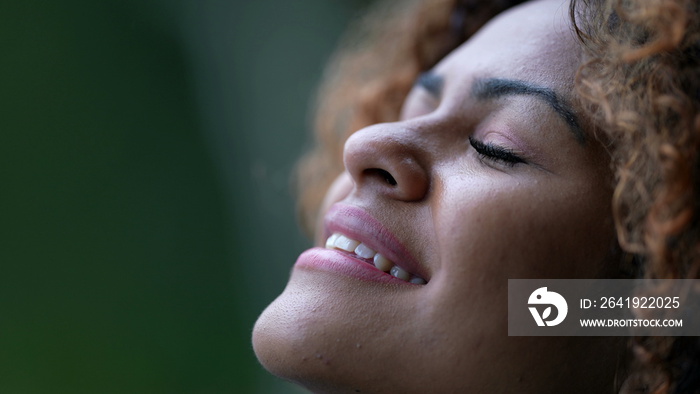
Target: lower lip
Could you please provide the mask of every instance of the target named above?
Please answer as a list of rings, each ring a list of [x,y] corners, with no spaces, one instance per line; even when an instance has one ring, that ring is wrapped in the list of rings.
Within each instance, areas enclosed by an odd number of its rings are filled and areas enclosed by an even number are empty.
[[[354,258],[350,255],[337,250],[326,249],[317,247],[307,250],[301,254],[294,265],[296,269],[300,269],[330,272],[367,281],[408,285],[414,285],[410,283],[394,277],[361,260]]]

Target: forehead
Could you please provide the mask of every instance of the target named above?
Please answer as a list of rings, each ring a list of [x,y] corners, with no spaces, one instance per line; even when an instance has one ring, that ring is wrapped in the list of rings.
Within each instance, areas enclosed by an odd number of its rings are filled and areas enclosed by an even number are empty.
[[[461,80],[488,76],[521,80],[536,83],[553,88],[566,91],[571,87],[574,73],[580,63],[581,50],[574,34],[568,14],[568,2],[559,0],[532,1],[513,8],[497,16],[469,40],[444,59],[436,68],[436,72],[457,83]]]

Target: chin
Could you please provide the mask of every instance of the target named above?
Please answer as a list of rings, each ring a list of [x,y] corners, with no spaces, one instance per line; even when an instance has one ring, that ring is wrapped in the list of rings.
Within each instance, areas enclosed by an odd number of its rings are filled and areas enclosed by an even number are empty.
[[[360,329],[355,325],[368,310],[349,304],[349,300],[355,292],[348,284],[346,279],[334,280],[329,276],[295,270],[284,292],[263,311],[254,326],[252,340],[255,353],[260,363],[271,373],[278,377],[302,386],[315,393],[400,392],[404,393],[411,392],[392,385],[390,374],[396,374],[395,367],[386,358],[386,349],[378,349],[376,344],[365,338],[370,328]],[[376,363],[385,365],[387,370],[376,368]],[[315,280],[320,276],[325,280]]]
[[[312,289],[299,284],[292,279],[283,292],[264,310],[255,323],[252,337],[253,349],[260,363],[271,373],[281,378],[303,386],[315,392],[337,392],[330,386],[321,382],[332,381],[338,367],[333,361],[338,359],[334,349],[327,346],[328,322],[323,320],[322,313],[317,313],[323,306],[323,297],[316,297]]]
[[[289,285],[286,291],[265,309],[255,324],[252,337],[253,347],[256,356],[265,369],[278,377],[304,387],[315,393],[356,393],[355,389],[351,388],[353,380],[356,384],[357,377],[349,375],[353,371],[345,371],[336,362],[342,358],[336,350],[327,346],[326,342],[327,332],[320,323],[313,318],[313,312],[309,313],[300,311],[309,306],[309,297],[296,297]],[[315,310],[312,305],[310,311]]]
[[[562,337],[508,337],[502,334],[490,335],[485,330],[464,328],[460,335],[470,343],[469,349],[458,341],[447,340],[419,350],[416,344],[400,346],[387,340],[408,335],[406,331],[372,343],[371,337],[378,337],[372,326],[374,321],[366,309],[348,304],[349,290],[344,289],[342,281],[318,284],[317,274],[295,270],[285,290],[258,318],[253,331],[253,348],[260,362],[270,373],[317,393],[411,393],[440,392],[495,393],[613,393],[614,371],[620,349],[624,348],[624,338]],[[438,337],[456,339],[447,332]],[[358,325],[359,316],[367,317],[366,321]],[[434,327],[430,334],[439,334],[439,327]]]

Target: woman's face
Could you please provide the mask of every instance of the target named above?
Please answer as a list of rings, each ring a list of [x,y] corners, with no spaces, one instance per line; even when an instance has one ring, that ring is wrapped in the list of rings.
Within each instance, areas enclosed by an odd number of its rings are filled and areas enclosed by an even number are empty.
[[[577,115],[571,85],[581,56],[567,16],[568,4],[547,0],[524,4],[499,16],[420,79],[406,101],[400,122],[370,126],[351,135],[344,148],[346,171],[336,181],[326,198],[324,223],[319,227],[318,246],[300,255],[284,293],[263,312],[254,330],[254,350],[269,371],[319,392],[462,392],[485,393],[518,392],[611,392],[616,350],[610,339],[551,337],[507,337],[507,279],[512,278],[593,278],[613,275],[616,266],[611,249],[615,238],[611,218],[608,160],[602,148],[587,131],[587,121]],[[393,270],[398,279],[372,266],[371,252],[379,252],[380,268]],[[335,233],[344,235],[338,239],[325,248],[326,239]],[[372,250],[350,252],[358,242]]]

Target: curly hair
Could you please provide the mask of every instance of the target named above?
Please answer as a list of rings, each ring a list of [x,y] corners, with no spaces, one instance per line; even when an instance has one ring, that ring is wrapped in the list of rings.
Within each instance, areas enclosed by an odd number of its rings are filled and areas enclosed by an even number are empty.
[[[634,263],[640,277],[667,279],[697,279],[700,272],[700,223],[698,219],[700,199],[700,115],[698,111],[700,95],[700,22],[698,2],[687,0],[619,0],[603,2],[572,0],[571,15],[589,58],[579,71],[576,83],[578,93],[588,115],[593,119],[609,144],[615,181],[613,207],[619,244]],[[663,337],[634,338],[632,346],[637,357],[631,378],[648,393],[700,393],[700,343],[696,337],[664,338]]]
[[[636,276],[654,278],[698,278],[700,274],[700,197],[700,115],[698,109],[700,98],[700,22],[698,1],[692,0],[571,0],[571,19],[588,57],[576,76],[576,88],[583,110],[594,122],[598,139],[609,149],[614,176],[613,212],[619,243],[631,270]],[[301,222],[309,233],[316,222],[321,201],[331,182],[343,170],[342,157],[343,143],[353,132],[371,124],[398,120],[401,106],[419,73],[431,68],[497,14],[524,1],[432,0],[409,0],[397,8],[395,2],[380,3],[344,41],[329,67],[317,100],[314,149],[300,162],[297,182]],[[621,392],[672,393],[700,393],[700,342],[697,337],[634,337],[631,346],[633,359],[624,373],[628,377]]]

